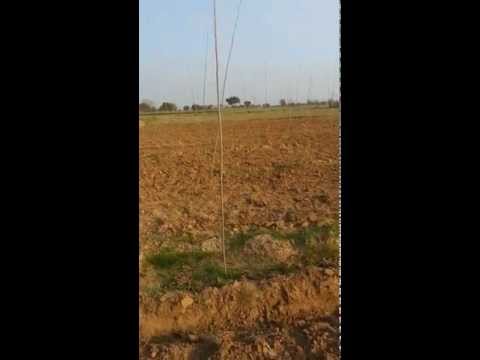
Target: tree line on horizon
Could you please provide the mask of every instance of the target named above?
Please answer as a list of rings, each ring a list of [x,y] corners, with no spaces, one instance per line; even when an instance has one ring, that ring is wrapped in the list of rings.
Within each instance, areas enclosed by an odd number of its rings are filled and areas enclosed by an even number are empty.
[[[181,111],[174,102],[163,102],[158,108],[151,100],[143,100],[139,105],[139,111],[144,112],[169,111],[167,112]],[[282,98],[277,106],[284,107],[288,107],[306,105],[311,105],[326,106],[330,108],[335,108],[339,107],[339,100],[330,99],[322,101],[318,100],[309,100],[305,103],[289,101]],[[251,108],[261,108],[259,107],[267,108],[271,106],[269,103],[259,104],[255,104],[251,101],[247,100],[242,103],[238,96],[232,96],[226,99],[226,101],[230,107]],[[212,105],[204,105],[192,104],[191,106],[187,105],[183,106],[183,111],[195,111],[216,109],[216,106]]]

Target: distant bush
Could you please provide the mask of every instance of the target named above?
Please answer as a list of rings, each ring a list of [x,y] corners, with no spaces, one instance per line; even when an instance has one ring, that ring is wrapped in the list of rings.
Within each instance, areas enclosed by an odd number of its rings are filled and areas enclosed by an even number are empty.
[[[142,112],[151,112],[155,111],[155,107],[149,103],[143,102],[139,104],[139,111]]]
[[[270,106],[270,104],[268,103],[266,103],[261,106],[264,108],[269,108]]]
[[[236,104],[239,104],[240,102],[240,98],[236,96],[234,96],[227,98],[226,101],[230,106],[232,106]]]
[[[331,108],[338,108],[339,106],[339,101],[331,99],[329,99],[328,102],[328,107]]]
[[[285,105],[286,107],[287,103],[285,99],[281,99],[280,102],[280,106],[284,107]]]
[[[176,104],[168,102],[163,102],[161,106],[160,106],[158,110],[161,111],[176,111],[177,109],[177,108]]]
[[[186,104],[183,108],[184,111],[189,111],[190,107],[187,105]]]
[[[196,111],[204,109],[203,108],[203,106],[197,104],[193,104],[191,107],[192,111]]]

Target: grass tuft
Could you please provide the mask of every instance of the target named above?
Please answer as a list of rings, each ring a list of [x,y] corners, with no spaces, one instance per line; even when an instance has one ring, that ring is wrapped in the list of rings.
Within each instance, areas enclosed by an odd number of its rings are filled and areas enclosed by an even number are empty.
[[[205,264],[196,270],[193,274],[193,280],[201,283],[208,286],[221,286],[231,281],[241,278],[242,272],[236,269],[228,269],[227,273],[225,273],[224,268],[218,264],[212,262]]]
[[[204,259],[212,256],[212,254],[210,253],[198,251],[194,252],[189,252],[183,253],[166,250],[159,253],[152,255],[147,258],[147,261],[157,269],[168,269],[180,267],[187,265],[193,265],[198,262]]]

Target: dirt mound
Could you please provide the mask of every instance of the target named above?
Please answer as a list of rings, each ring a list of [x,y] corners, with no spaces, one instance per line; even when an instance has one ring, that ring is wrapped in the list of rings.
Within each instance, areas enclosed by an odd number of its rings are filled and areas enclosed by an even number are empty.
[[[338,299],[338,274],[334,270],[311,267],[300,273],[290,276],[279,276],[275,278],[258,282],[246,281],[238,281],[222,288],[209,288],[196,295],[181,293],[171,293],[166,295],[155,304],[142,304],[141,327],[142,339],[150,339],[141,344],[141,359],[315,359],[339,360]]]
[[[214,329],[219,330],[226,330],[254,326],[261,322],[266,323],[273,321],[278,322],[284,322],[303,314],[311,313],[321,316],[329,315],[337,309],[338,303],[338,276],[336,272],[315,267],[309,267],[305,271],[289,276],[280,276],[255,282],[246,280],[235,282],[222,288],[208,288],[197,294],[181,293],[177,292],[169,293],[157,300],[150,299],[142,301],[140,319],[141,319],[140,330],[142,337],[163,336],[176,332],[200,332]]]
[[[271,235],[267,234],[261,234],[263,235],[258,235],[251,239],[245,244],[245,248],[244,250],[246,255],[251,255],[267,257],[280,262],[286,262],[293,259],[298,254],[294,247],[290,243],[289,241],[285,241],[274,239]]]

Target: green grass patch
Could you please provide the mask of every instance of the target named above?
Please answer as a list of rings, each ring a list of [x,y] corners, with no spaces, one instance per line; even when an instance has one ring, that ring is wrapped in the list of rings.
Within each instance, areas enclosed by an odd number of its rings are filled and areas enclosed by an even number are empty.
[[[262,233],[259,229],[251,229],[246,232],[233,233],[228,236],[227,241],[228,249],[232,251],[238,251],[242,249],[245,245],[248,240]]]
[[[323,224],[325,225],[312,226],[287,233],[269,229],[255,227],[245,232],[231,233],[227,238],[227,252],[228,268],[226,274],[223,265],[222,254],[197,251],[181,252],[168,248],[147,257],[144,266],[148,266],[155,275],[148,286],[144,287],[144,293],[148,296],[157,296],[169,290],[184,290],[196,292],[208,286],[223,286],[244,276],[250,279],[261,279],[280,274],[285,275],[294,273],[306,265],[313,265],[317,266],[325,262],[334,263],[338,261],[339,252],[338,245],[338,236],[339,230],[337,224]],[[263,234],[271,235],[273,239],[280,241],[288,241],[297,248],[299,255],[298,261],[293,264],[280,263],[276,260],[255,255],[244,256],[242,252],[247,242],[254,237]],[[180,241],[193,241],[189,234],[176,237]]]
[[[185,252],[183,253],[166,250],[164,251],[150,256],[146,259],[151,265],[158,269],[167,269],[176,268],[188,265],[193,265],[204,259],[209,258],[213,255],[210,253],[197,251],[195,252]]]
[[[291,233],[285,235],[285,237],[293,242],[297,247],[302,248],[306,246],[308,240],[313,237],[317,236],[321,236],[324,230],[321,226],[315,225],[310,227],[300,229]]]
[[[289,265],[282,263],[278,263],[274,264],[271,264],[266,266],[264,270],[265,273],[274,274],[280,274],[285,275],[290,274],[296,271],[298,268],[297,266]]]
[[[302,254],[302,262],[306,265],[317,265],[323,261],[327,261],[331,263],[337,263],[339,256],[339,249],[337,241],[330,241],[317,246],[312,246],[310,245],[305,247]]]
[[[195,270],[193,274],[193,280],[199,284],[203,286],[221,286],[229,282],[239,279],[243,273],[241,270],[233,268],[228,268],[226,274],[223,266],[216,263],[212,262],[210,263],[204,264]]]
[[[300,229],[296,231],[283,235],[286,238],[292,241],[297,247],[302,248],[307,247],[309,240],[316,237],[326,241],[330,239],[338,238],[338,224],[324,224],[322,225],[315,225],[305,228]]]

